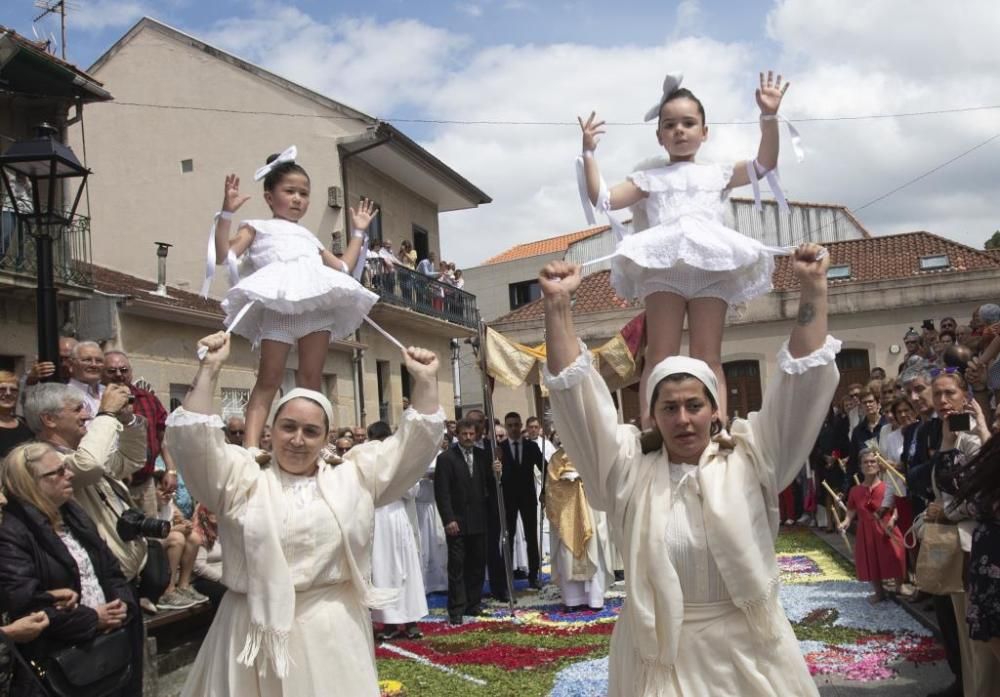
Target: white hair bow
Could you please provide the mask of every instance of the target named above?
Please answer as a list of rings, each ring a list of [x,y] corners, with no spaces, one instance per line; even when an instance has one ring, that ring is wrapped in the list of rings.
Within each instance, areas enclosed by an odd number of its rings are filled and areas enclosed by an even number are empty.
[[[275,168],[281,164],[288,162],[295,162],[297,155],[297,149],[295,145],[291,145],[275,159],[271,162],[257,169],[254,176],[254,181],[259,181],[265,177]]]
[[[658,118],[661,108],[668,98],[672,94],[680,88],[684,76],[680,73],[668,73],[665,78],[663,84],[663,92],[658,103],[649,109],[646,113],[644,119],[647,122]]]

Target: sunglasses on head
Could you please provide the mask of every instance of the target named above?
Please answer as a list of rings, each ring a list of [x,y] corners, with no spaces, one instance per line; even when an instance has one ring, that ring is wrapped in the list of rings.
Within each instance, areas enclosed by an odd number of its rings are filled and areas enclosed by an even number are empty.
[[[954,366],[949,366],[942,368],[934,368],[930,369],[929,373],[932,378],[935,378],[942,374],[949,375],[957,374],[960,375],[961,373],[958,367]]]

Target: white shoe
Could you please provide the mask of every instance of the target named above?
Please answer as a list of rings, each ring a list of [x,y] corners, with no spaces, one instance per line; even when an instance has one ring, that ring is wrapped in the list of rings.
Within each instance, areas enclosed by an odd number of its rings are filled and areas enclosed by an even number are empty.
[[[152,602],[150,599],[143,597],[139,599],[140,608],[145,612],[149,614],[154,615],[158,613],[158,609]]]
[[[180,610],[192,607],[197,603],[176,588],[175,590],[161,597],[156,606],[158,610]]]

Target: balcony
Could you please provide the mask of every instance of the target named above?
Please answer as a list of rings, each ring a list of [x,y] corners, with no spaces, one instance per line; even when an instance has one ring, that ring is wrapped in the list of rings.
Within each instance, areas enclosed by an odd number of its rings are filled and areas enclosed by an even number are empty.
[[[71,223],[53,243],[53,276],[57,284],[90,288],[93,284],[91,265],[90,217],[75,215]],[[12,211],[4,210],[0,213],[0,275],[20,276],[34,280],[37,276],[36,240],[30,232],[30,224],[18,218]]]
[[[476,329],[478,320],[475,296],[451,285],[398,265],[394,266],[377,257],[368,259],[363,279],[364,286],[381,296],[383,302],[400,307],[413,310],[423,314],[471,329]]]

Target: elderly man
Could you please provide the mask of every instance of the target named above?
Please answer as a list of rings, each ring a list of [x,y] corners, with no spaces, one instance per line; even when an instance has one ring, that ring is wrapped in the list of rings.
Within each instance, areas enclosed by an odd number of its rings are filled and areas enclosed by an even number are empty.
[[[104,356],[101,348],[96,342],[90,341],[76,343],[71,352],[69,361],[70,377],[67,384],[79,390],[83,395],[84,403],[88,410],[91,417],[96,416],[100,408],[101,400],[106,387],[101,383],[104,376]]]
[[[128,400],[130,393],[126,386],[111,385],[103,391],[101,400],[92,420],[84,401],[84,395],[74,387],[57,383],[46,383],[33,388],[28,395],[25,408],[27,421],[39,440],[50,443],[63,456],[63,462],[74,474],[72,482],[75,498],[94,522],[100,534],[118,560],[127,581],[135,581],[146,563],[147,543],[141,536],[131,541],[123,541],[116,528],[119,516],[132,505],[128,489],[121,481],[141,468],[145,459],[146,441],[146,426],[144,418],[134,414]]]
[[[225,436],[227,443],[235,445],[242,446],[244,441],[245,431],[245,421],[243,417],[237,416],[231,416],[226,420],[225,427]]]
[[[60,361],[58,369],[58,380],[64,384],[71,378],[70,360],[72,352],[78,341],[74,337],[59,337],[59,351]],[[25,384],[29,386],[34,385],[56,373],[56,367],[53,363],[45,361],[37,361],[25,375],[24,380]],[[24,389],[21,394],[24,395]]]
[[[104,385],[121,385],[129,389],[134,399],[132,407],[134,412],[145,419],[147,428],[146,453],[145,464],[140,470],[132,474],[129,486],[133,497],[147,516],[156,516],[158,507],[154,483],[152,476],[157,458],[161,453],[163,436],[165,431],[167,412],[157,397],[151,392],[134,385],[132,369],[128,355],[120,351],[109,351],[104,354]],[[174,474],[168,467],[168,474]]]
[[[355,445],[359,445],[365,443],[367,439],[368,435],[366,428],[359,426],[353,428],[352,434],[353,440]]]

